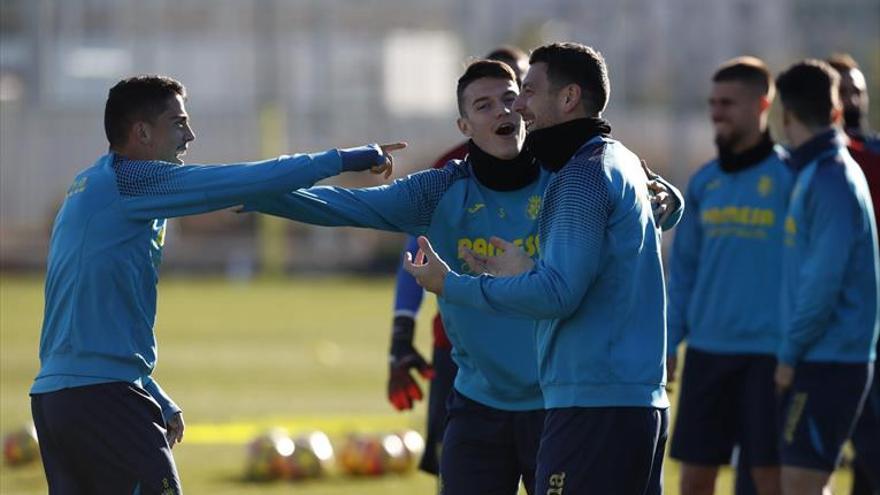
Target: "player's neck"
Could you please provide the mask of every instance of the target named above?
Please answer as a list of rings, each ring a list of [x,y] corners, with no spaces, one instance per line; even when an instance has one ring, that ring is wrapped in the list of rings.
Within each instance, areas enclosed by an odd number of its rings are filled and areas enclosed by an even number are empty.
[[[589,117],[568,121],[544,128],[531,131],[527,137],[525,146],[539,161],[544,168],[553,171],[560,170],[584,144],[596,136],[610,136],[611,127],[608,122],[598,117]]]
[[[719,164],[722,170],[729,173],[740,171],[746,169],[763,161],[773,152],[773,148],[775,144],[771,138],[769,132],[765,131],[761,134],[757,134],[757,139],[748,139],[749,146],[739,146],[727,148],[719,146]]]
[[[496,157],[483,150],[471,139],[468,143],[468,159],[478,182],[492,190],[501,191],[510,191],[520,189],[533,182],[539,176],[539,167],[533,156],[529,153],[524,151],[520,153],[514,158],[507,160]]]

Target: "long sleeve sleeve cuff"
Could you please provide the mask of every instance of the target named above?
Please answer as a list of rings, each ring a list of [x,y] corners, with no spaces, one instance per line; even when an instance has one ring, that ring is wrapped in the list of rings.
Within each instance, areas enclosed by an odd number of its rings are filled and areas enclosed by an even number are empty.
[[[179,412],[183,411],[164,391],[157,382],[148,377],[143,384],[145,389],[157,402],[160,405],[163,417],[166,422],[172,417]]]
[[[372,144],[353,148],[340,149],[339,153],[342,160],[342,167],[343,171],[362,171],[378,165],[382,165],[385,160],[384,154],[378,144]]]
[[[664,231],[670,230],[678,224],[683,216],[685,205],[685,201],[680,191],[664,178],[658,176],[656,180],[665,186],[676,202],[676,206],[673,210],[673,212],[660,227]]]

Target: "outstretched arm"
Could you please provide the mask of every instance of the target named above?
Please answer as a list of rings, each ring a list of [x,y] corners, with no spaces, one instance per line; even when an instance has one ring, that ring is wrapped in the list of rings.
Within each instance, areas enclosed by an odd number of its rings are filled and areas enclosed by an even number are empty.
[[[113,163],[118,188],[122,197],[122,204],[132,218],[147,219],[181,216],[202,213],[234,206],[265,195],[275,196],[294,189],[310,186],[316,182],[344,171],[372,170],[379,173],[387,173],[391,163],[390,151],[405,146],[404,143],[384,146],[372,145],[345,150],[332,150],[321,153],[284,156],[259,162],[219,165],[181,165],[158,161],[140,161],[121,158]]]
[[[264,198],[246,204],[243,211],[256,211],[310,224],[329,226],[350,226],[392,231],[399,231],[415,234],[423,233],[431,221],[436,206],[454,180],[453,172],[444,169],[423,171],[382,186],[355,189],[327,186],[322,186],[305,189],[278,196]]]

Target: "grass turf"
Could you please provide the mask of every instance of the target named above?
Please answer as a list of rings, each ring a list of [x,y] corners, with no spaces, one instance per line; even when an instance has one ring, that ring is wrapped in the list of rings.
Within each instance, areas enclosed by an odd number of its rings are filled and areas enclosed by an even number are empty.
[[[396,415],[385,400],[386,358],[392,299],[392,279],[315,278],[293,278],[285,280],[232,283],[219,279],[190,279],[166,277],[160,282],[158,319],[159,363],[155,377],[181,406],[188,425],[286,418],[334,416],[398,416],[401,427],[423,425],[424,406],[419,404],[414,413]],[[297,493],[305,495],[434,493],[435,479],[420,473],[363,480],[337,477],[291,486],[287,483],[257,484],[243,482],[244,446],[234,443],[185,442],[173,449],[186,493],[251,494]],[[0,281],[0,432],[6,434],[31,418],[27,391],[39,366],[37,356],[42,309],[42,278],[1,276]],[[28,495],[47,492],[40,464],[16,468],[0,465],[0,493]],[[418,347],[427,353],[430,348],[430,319],[433,314],[433,298],[426,297],[428,311],[422,311],[417,330]],[[677,494],[678,466],[668,461],[665,467],[666,493]],[[730,472],[724,469],[719,482],[719,494],[730,493]],[[837,480],[838,488],[849,485],[848,473]]]

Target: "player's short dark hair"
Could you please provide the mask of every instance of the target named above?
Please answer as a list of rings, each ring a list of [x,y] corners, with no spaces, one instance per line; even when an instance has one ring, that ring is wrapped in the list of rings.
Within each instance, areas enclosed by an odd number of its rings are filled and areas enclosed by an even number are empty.
[[[860,70],[860,67],[856,60],[848,53],[833,53],[826,61],[829,65],[842,74],[852,70]]]
[[[591,47],[578,43],[566,42],[546,45],[539,47],[531,53],[529,62],[533,65],[542,62],[547,64],[547,75],[551,86],[551,90],[555,91],[569,84],[576,84],[581,87],[582,102],[587,113],[592,116],[599,115],[606,107],[610,94],[610,82],[604,58],[599,52]]]
[[[762,60],[756,57],[748,56],[742,56],[731,59],[725,62],[717,69],[712,78],[712,82],[739,82],[753,88],[761,94],[772,101],[775,94],[775,89],[772,77],[768,68]]]
[[[486,55],[485,59],[502,61],[513,69],[516,76],[517,85],[521,85],[521,76],[519,73],[519,68],[521,64],[527,63],[528,57],[524,51],[512,45],[501,45]]]
[[[496,60],[479,59],[469,64],[464,73],[458,80],[457,85],[457,100],[459,112],[461,116],[465,116],[464,99],[464,92],[469,85],[478,79],[487,78],[492,78],[512,81],[516,82],[517,80],[515,73],[506,63]]]
[[[141,75],[122,80],[110,89],[105,107],[104,122],[106,135],[111,147],[123,145],[127,139],[131,125],[138,121],[154,121],[167,107],[169,99],[178,95],[186,99],[186,88],[179,82],[169,77],[157,75]]]
[[[831,110],[838,106],[838,89],[840,76],[830,65],[823,61],[815,59],[806,59],[790,67],[778,76],[776,83],[784,109],[790,111],[804,124],[810,127],[823,127],[831,124]]]

